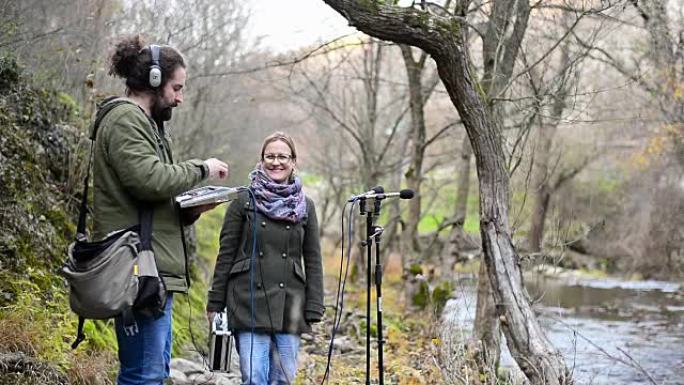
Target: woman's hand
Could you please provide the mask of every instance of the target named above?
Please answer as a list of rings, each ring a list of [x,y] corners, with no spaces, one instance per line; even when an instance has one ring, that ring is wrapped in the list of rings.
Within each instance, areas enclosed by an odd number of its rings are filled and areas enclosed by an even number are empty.
[[[213,323],[216,313],[215,311],[207,311],[207,313],[206,314],[210,329],[211,329],[212,321]]]

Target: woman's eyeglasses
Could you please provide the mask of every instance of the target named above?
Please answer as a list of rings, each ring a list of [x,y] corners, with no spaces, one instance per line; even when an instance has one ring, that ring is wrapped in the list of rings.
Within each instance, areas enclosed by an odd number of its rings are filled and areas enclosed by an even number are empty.
[[[274,163],[276,160],[281,163],[287,163],[292,159],[292,155],[278,154],[266,154],[263,156],[263,160],[269,163]]]

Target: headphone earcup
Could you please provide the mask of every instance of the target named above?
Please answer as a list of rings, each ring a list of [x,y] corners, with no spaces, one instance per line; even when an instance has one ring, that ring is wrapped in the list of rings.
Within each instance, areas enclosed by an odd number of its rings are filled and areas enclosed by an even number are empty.
[[[160,86],[162,79],[162,74],[161,69],[158,65],[154,65],[150,67],[149,76],[149,83],[151,87],[156,88]]]

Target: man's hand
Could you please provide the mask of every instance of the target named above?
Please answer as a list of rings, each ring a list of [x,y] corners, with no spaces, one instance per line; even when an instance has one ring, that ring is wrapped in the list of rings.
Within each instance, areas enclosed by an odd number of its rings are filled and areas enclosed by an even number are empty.
[[[229,175],[229,167],[226,163],[215,158],[211,158],[204,161],[204,163],[207,167],[208,171],[208,179],[226,179]]]
[[[182,222],[183,226],[188,226],[192,224],[199,219],[200,215],[206,211],[209,211],[221,203],[211,203],[208,204],[181,209],[181,214]]]

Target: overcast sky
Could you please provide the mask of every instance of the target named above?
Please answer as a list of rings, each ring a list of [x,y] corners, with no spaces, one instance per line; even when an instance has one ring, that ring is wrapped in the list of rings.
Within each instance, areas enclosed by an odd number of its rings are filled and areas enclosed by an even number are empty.
[[[253,15],[250,20],[250,34],[263,37],[261,46],[277,52],[281,52],[320,42],[324,42],[355,31],[355,29],[348,27],[346,20],[321,0],[250,0],[248,3]]]

